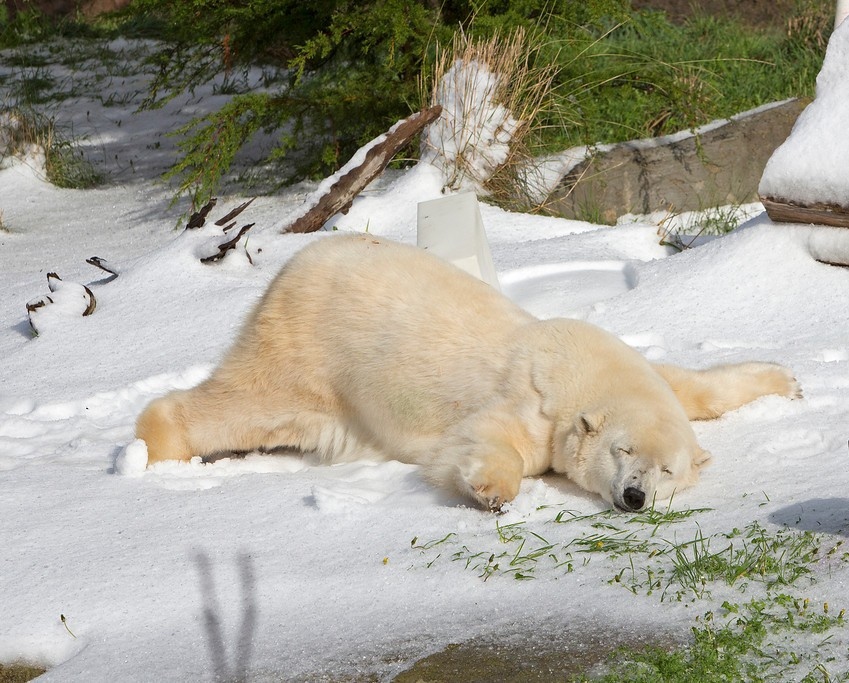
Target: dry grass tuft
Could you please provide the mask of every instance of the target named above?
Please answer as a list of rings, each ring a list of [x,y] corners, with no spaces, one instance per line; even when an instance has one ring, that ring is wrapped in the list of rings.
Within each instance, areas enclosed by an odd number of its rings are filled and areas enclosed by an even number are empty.
[[[825,3],[818,0],[796,0],[795,12],[786,20],[786,35],[790,38],[822,53],[826,49],[832,28],[834,17],[834,3]]]
[[[443,105],[443,115],[429,129],[423,139],[423,157],[442,167],[446,177],[446,187],[455,190],[466,188],[488,196],[498,203],[515,204],[516,198],[525,195],[524,185],[534,137],[541,127],[542,115],[548,102],[557,70],[556,59],[541,59],[542,42],[519,27],[505,36],[497,32],[488,39],[475,39],[458,30],[448,49],[439,49],[431,72],[422,76],[421,86],[424,103]]]
[[[27,107],[0,108],[0,167],[8,157],[23,157],[31,154],[34,149],[44,157],[44,172],[48,180],[58,187],[78,189],[90,188],[102,181],[101,176],[94,168],[80,153],[73,141],[61,134],[52,118]]]

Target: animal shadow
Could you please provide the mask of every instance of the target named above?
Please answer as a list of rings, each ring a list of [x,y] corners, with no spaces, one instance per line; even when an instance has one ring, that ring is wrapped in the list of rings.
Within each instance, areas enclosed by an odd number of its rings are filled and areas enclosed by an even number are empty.
[[[799,502],[774,511],[770,516],[771,522],[789,527],[819,533],[824,533],[849,537],[849,498],[821,498]]]
[[[227,649],[220,616],[221,612],[215,585],[212,562],[205,552],[197,552],[194,558],[200,580],[200,587],[204,603],[203,612],[203,624],[214,674],[213,680],[228,683],[243,683],[248,680],[248,674],[257,619],[256,592],[256,581],[253,560],[247,553],[242,553],[237,559],[242,596],[241,612],[242,616],[238,637],[236,642],[233,666],[228,661]]]

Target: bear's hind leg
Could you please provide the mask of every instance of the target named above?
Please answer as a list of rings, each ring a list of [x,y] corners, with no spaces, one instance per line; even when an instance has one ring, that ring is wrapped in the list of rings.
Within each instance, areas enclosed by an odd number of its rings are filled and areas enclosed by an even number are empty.
[[[180,401],[177,395],[186,392],[172,392],[166,396],[156,399],[149,404],[137,419],[135,431],[135,437],[146,442],[149,463],[170,459],[179,460],[189,460],[193,455],[186,431]]]
[[[309,405],[265,401],[257,391],[239,391],[209,381],[189,391],[175,391],[150,403],[137,420],[136,437],[146,442],[148,451],[148,464],[163,460],[188,460],[193,457],[228,452],[239,452],[286,447],[307,451],[317,450],[321,452],[326,445],[331,451],[340,439],[331,437],[345,428],[332,416],[311,410]],[[325,457],[332,459],[332,453],[320,453]]]
[[[205,384],[190,390],[172,392],[151,402],[140,415],[136,424],[136,438],[144,440],[147,446],[149,464],[164,460],[188,460],[195,456],[201,456],[230,451],[245,451],[266,446],[257,430],[248,424],[254,420],[255,414],[249,402],[236,400],[231,393],[213,391]]]
[[[722,365],[702,370],[692,370],[670,365],[653,364],[653,368],[664,378],[671,387],[691,420],[701,420],[712,419],[766,395],[775,394],[791,398],[799,398],[802,394],[798,383],[789,369],[777,364],[758,362],[746,362],[741,364]]]

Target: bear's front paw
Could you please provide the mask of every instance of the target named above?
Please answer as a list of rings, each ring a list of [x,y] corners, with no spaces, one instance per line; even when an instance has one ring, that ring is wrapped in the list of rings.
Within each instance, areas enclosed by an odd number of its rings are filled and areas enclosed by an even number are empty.
[[[786,391],[783,395],[793,399],[799,399],[803,398],[803,391],[801,385],[790,370],[784,367],[787,383]]]
[[[518,495],[521,483],[522,475],[521,462],[518,458],[511,460],[493,458],[477,464],[472,473],[464,478],[471,496],[487,509],[493,512],[500,512],[504,504],[510,502]]]
[[[500,494],[494,493],[492,487],[483,486],[479,486],[472,489],[473,496],[485,507],[491,512],[497,513],[501,513],[503,505],[511,499],[504,499]]]

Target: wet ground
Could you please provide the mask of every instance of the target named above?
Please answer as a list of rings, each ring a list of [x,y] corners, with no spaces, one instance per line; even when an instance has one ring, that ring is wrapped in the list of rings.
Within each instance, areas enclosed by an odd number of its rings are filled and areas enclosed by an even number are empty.
[[[649,647],[674,647],[673,638],[659,634],[642,635],[630,633],[607,632],[601,629],[590,631],[580,629],[573,633],[567,632],[554,633],[541,638],[539,634],[530,639],[525,634],[497,641],[489,639],[474,639],[461,644],[450,645],[443,650],[420,660],[407,670],[395,677],[392,683],[493,683],[550,683],[567,681],[584,674],[603,671],[603,666],[616,651],[623,648],[638,649]]]

